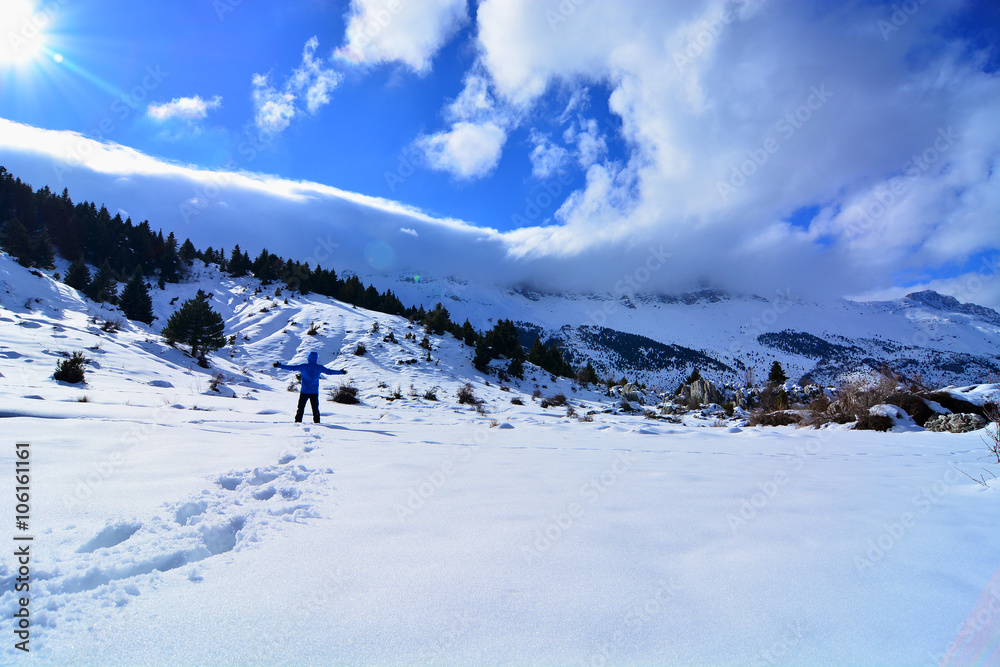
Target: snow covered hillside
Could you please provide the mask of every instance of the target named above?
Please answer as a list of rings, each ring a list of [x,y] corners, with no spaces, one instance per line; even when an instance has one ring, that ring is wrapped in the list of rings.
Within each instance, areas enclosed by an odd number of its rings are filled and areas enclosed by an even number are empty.
[[[557,294],[512,290],[451,278],[401,276],[394,279],[374,274],[363,278],[383,289],[391,289],[405,302],[431,307],[440,300],[459,322],[468,317],[476,328],[488,329],[496,319],[512,319],[532,340],[537,334],[545,341],[558,341],[577,362],[590,358],[602,375],[633,378],[671,391],[695,366],[716,382],[743,383],[745,366],[753,367],[759,382],[774,359],[779,360],[795,381],[834,384],[843,374],[888,363],[894,370],[909,377],[919,372],[928,383],[968,385],[1000,375],[1000,313],[931,292],[916,293],[895,301],[866,303],[843,300],[819,304],[797,296],[793,287],[770,296],[739,296],[708,289],[678,296],[648,296],[619,285],[613,294]]]
[[[1000,658],[999,483],[979,432],[956,434],[907,429],[885,433],[828,429],[748,428],[691,414],[679,425],[609,411],[611,399],[530,369],[523,382],[502,386],[473,370],[470,349],[451,336],[431,337],[431,350],[420,346],[424,333],[402,319],[347,306],[325,297],[288,295],[202,267],[195,281],[152,291],[157,319],[152,328],[126,321],[114,332],[119,316],[0,255],[0,464],[8,481],[14,473],[16,442],[30,442],[30,526],[16,531],[12,486],[0,515],[7,537],[30,534],[30,654],[21,653],[9,628],[0,655],[3,664],[80,665],[315,664],[705,664],[995,664]],[[208,370],[155,334],[171,312],[203,288],[236,342],[211,355]],[[294,425],[294,373],[272,368],[273,360],[302,362],[310,351],[348,376],[321,379],[322,425]],[[698,312],[676,344],[706,349],[715,303],[636,308],[637,328],[671,313]],[[890,306],[844,304],[843,334],[863,335],[864,317],[903,324],[927,304],[892,315]],[[0,558],[0,612],[9,622],[22,606],[15,591],[19,568],[9,541]],[[57,361],[78,350],[90,359],[86,385],[61,384],[50,377]],[[786,313],[789,330],[819,326],[821,311],[792,304]],[[325,394],[344,379],[358,387],[358,405],[334,404]],[[578,417],[532,398],[536,387],[544,398],[563,392]],[[568,313],[571,300],[539,297],[553,316]],[[468,381],[482,405],[459,404],[456,394]],[[609,315],[608,326],[626,332],[627,317]],[[748,315],[766,302],[738,301]],[[500,307],[479,317],[511,317]]]

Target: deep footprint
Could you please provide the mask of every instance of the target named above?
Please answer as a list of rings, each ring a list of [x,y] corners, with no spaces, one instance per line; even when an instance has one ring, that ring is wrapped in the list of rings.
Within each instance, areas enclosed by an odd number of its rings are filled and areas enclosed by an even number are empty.
[[[231,491],[235,490],[242,480],[236,477],[227,476],[219,478],[218,483],[223,489]]]
[[[175,514],[175,519],[178,524],[182,525],[186,525],[190,522],[192,518],[196,517],[204,513],[207,508],[207,503],[202,500],[197,502],[190,502],[186,503],[177,510]]]
[[[260,500],[267,500],[274,496],[277,490],[272,486],[268,486],[270,487],[263,488],[256,491],[252,494],[255,499]]]
[[[246,521],[244,517],[234,517],[229,522],[217,526],[207,527],[201,531],[206,547],[212,555],[217,555],[231,551],[235,548],[238,535],[245,525]]]
[[[107,526],[94,537],[78,549],[76,553],[92,553],[98,549],[105,548],[111,548],[127,540],[141,528],[141,524],[137,522],[132,522],[115,525],[111,525]]]

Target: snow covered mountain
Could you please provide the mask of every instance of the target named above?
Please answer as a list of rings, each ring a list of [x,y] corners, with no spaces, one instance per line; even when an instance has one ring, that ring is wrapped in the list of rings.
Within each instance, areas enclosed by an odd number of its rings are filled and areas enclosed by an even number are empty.
[[[693,412],[679,424],[609,410],[610,399],[529,368],[525,382],[503,386],[473,369],[470,349],[449,335],[431,337],[429,351],[408,321],[314,295],[298,296],[198,265],[194,281],[151,290],[157,321],[149,328],[87,300],[46,273],[28,271],[0,253],[0,430],[8,443],[0,453],[0,467],[14,471],[14,443],[30,443],[30,481],[30,561],[25,574],[9,549],[0,558],[0,613],[10,620],[25,609],[31,664],[780,664],[913,664],[997,639],[980,620],[996,586],[998,485],[980,433],[935,433],[910,426],[894,432],[750,427]],[[154,333],[176,308],[201,288],[224,319],[231,342],[211,356],[208,370]],[[271,367],[273,360],[300,361],[312,350],[330,367],[346,369],[361,404],[341,405],[325,396],[342,378],[321,384],[323,425],[293,425],[295,373]],[[709,296],[634,304],[636,314],[691,313],[689,341],[727,315],[716,308],[728,304],[763,318],[772,302]],[[549,307],[555,317],[602,302],[528,293],[480,311],[484,324],[526,301]],[[914,302],[863,306],[874,322],[908,322],[891,309],[947,320],[953,317]],[[51,376],[56,362],[77,350],[88,358],[86,385],[61,384]],[[594,349],[640,350],[635,338],[606,342],[599,336],[626,332],[572,328],[595,336]],[[782,313],[803,329],[817,310],[790,303]],[[546,408],[531,395],[537,389],[546,397],[563,392],[569,405]],[[9,640],[0,650],[0,662],[13,664],[26,656]],[[469,382],[482,405],[460,404],[456,391]],[[812,354],[809,337],[772,340]],[[15,503],[7,502],[0,519],[13,532]],[[670,354],[695,355],[677,343]]]
[[[742,383],[750,366],[759,382],[773,360],[779,360],[791,378],[801,382],[834,383],[845,374],[886,364],[906,377],[921,376],[929,384],[970,384],[1000,374],[1000,314],[993,310],[930,291],[914,293],[897,300],[881,302],[836,301],[819,303],[796,296],[792,288],[768,298],[755,295],[735,295],[709,289],[678,295],[645,295],[640,293],[574,294],[542,293],[528,289],[512,290],[450,278],[389,278],[373,275],[364,277],[381,289],[390,288],[405,302],[430,307],[440,300],[459,323],[466,317],[476,328],[487,329],[498,319],[513,319],[528,346],[537,334],[545,342],[558,342],[578,364],[590,358],[601,375],[642,380],[649,385],[672,389],[695,367],[715,381]]]

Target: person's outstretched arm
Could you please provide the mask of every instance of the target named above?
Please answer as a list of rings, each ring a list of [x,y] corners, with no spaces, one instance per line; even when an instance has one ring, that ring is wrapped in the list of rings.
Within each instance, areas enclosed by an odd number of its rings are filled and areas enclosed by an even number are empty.
[[[274,366],[280,369],[289,370],[301,370],[308,364],[302,364],[288,365],[281,362],[274,362]]]
[[[346,370],[337,370],[329,369],[325,367],[321,367],[320,371],[322,374],[333,375],[346,375]]]

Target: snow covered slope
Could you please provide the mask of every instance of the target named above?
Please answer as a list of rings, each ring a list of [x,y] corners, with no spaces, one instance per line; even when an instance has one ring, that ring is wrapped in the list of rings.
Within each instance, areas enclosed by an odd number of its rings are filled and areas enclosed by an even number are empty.
[[[672,390],[696,366],[712,380],[743,383],[746,365],[754,368],[758,382],[777,358],[793,380],[833,383],[843,374],[887,364],[907,377],[919,373],[930,384],[974,384],[1000,374],[1000,313],[931,292],[916,293],[895,301],[866,303],[841,300],[818,304],[796,296],[793,287],[769,297],[732,295],[709,289],[677,296],[650,295],[621,291],[614,294],[546,294],[525,290],[508,290],[456,279],[421,276],[419,281],[406,276],[392,279],[375,275],[363,277],[381,289],[390,288],[405,302],[431,307],[440,300],[459,323],[467,318],[479,329],[489,328],[497,319],[512,319],[529,335],[560,342],[579,363],[589,357],[604,376],[627,377]]]
[[[45,276],[37,277],[0,255],[0,467],[9,481],[14,467],[14,442],[30,442],[30,530],[15,531],[13,498],[0,505],[4,536],[30,534],[30,655],[17,650],[8,625],[0,663],[37,665],[362,664],[992,664],[999,654],[997,617],[1000,489],[979,434],[718,427],[696,417],[677,425],[603,411],[603,397],[542,376],[504,388],[473,371],[469,350],[448,336],[433,339],[430,362],[405,321],[315,297],[288,297],[202,269],[198,282],[152,291],[161,319],[200,287],[209,293],[237,343],[211,356],[212,369],[204,369],[143,326],[125,322],[119,332],[102,331],[104,321],[118,319]],[[274,358],[302,360],[311,349],[358,386],[359,406],[322,401],[322,426],[291,424],[293,374],[270,367]],[[10,541],[0,554],[0,612],[9,622],[21,605],[13,588],[19,574]],[[80,350],[91,359],[85,386],[62,385],[50,377],[60,353]],[[565,408],[543,408],[530,395],[537,383],[545,396],[562,390],[580,416],[593,410],[592,422],[570,418]],[[470,381],[486,415],[456,400],[456,391]]]

